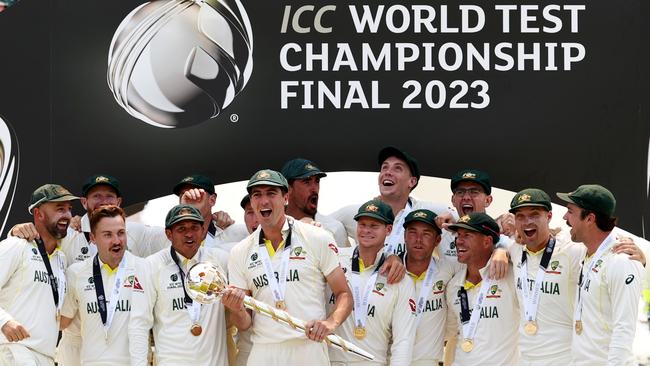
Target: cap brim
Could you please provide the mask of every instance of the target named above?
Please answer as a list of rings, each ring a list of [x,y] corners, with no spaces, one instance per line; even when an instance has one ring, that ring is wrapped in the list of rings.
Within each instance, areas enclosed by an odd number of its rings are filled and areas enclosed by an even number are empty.
[[[388,222],[385,218],[377,214],[366,212],[362,212],[364,213],[359,213],[354,216],[354,220],[357,221],[358,221],[359,218],[364,217],[368,217],[376,219],[387,224],[392,224],[392,222]]]
[[[38,201],[29,206],[28,207],[28,211],[31,215],[33,213],[33,209],[45,203],[52,202],[63,202],[70,201],[79,200],[79,197],[71,195],[66,195],[53,199],[46,200],[44,199]]]
[[[465,179],[460,179],[452,182],[451,187],[453,191],[460,183],[465,182],[469,182],[477,184],[481,186],[486,194],[489,195],[491,194],[491,187],[488,187],[487,185],[476,179],[475,179],[463,178]]]
[[[413,177],[416,177],[417,181],[415,185],[412,189],[414,189],[417,185],[421,176],[417,161],[415,159],[399,149],[393,146],[388,146],[379,151],[378,158],[378,165],[380,168],[385,160],[389,157],[393,156],[397,157],[405,162],[409,168],[410,172]]]
[[[104,182],[98,182],[87,186],[83,194],[85,197],[91,189],[97,186],[102,185],[108,186],[115,190],[118,197],[121,197],[121,193],[119,189],[114,185],[108,182]]]
[[[247,188],[250,191],[251,188],[255,186],[265,185],[268,186],[273,186],[277,187],[286,188],[283,184],[271,181],[263,180],[262,181],[258,181],[248,185]]]
[[[578,205],[578,203],[574,201],[574,200],[569,197],[570,193],[559,193],[559,192],[555,194],[557,197],[566,202],[571,203]]]
[[[322,178],[327,176],[327,174],[321,171],[316,172],[312,171],[311,172],[307,172],[301,175],[292,177],[287,177],[285,176],[286,179],[302,179],[314,176],[318,176],[318,177]]]
[[[483,233],[483,232],[476,228],[466,224],[462,223],[456,223],[448,226],[447,228],[452,231],[456,231],[461,228],[481,233]]]
[[[404,222],[403,227],[406,228],[410,223],[415,222],[421,222],[433,227],[439,234],[442,232],[440,228],[436,225],[422,218],[414,218],[412,219]]]
[[[195,217],[187,216],[183,216],[185,217],[180,217],[171,221],[171,222],[166,225],[166,228],[169,228],[178,223],[182,221],[193,221],[198,222],[202,224],[205,222],[203,218],[199,219]]]
[[[545,209],[550,211],[549,206],[539,203],[524,203],[526,204],[521,204],[511,208],[509,210],[510,213],[515,213],[516,210],[523,207],[541,207]]]
[[[42,203],[49,202],[63,202],[68,201],[79,200],[79,197],[72,195],[65,195],[58,198],[53,199],[45,201]]]

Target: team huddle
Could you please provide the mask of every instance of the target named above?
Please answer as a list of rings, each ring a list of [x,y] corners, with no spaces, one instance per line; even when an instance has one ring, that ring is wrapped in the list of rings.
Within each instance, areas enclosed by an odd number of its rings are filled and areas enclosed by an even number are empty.
[[[288,161],[280,171],[262,169],[249,179],[241,205],[244,210],[244,224],[235,223],[225,212],[212,213],[217,197],[213,182],[203,175],[187,175],[172,190],[180,199],[157,228],[128,220],[120,206],[123,200],[118,180],[108,175],[95,175],[84,181],[79,198],[60,185],[47,184],[34,190],[28,208],[34,222],[15,225],[0,246],[0,365],[173,365],[595,365],[634,365],[632,346],[642,288],[648,279],[649,242],[616,228],[616,200],[608,189],[591,183],[556,196],[567,205],[566,229],[551,229],[552,208],[550,195],[538,188],[523,189],[512,198],[509,211],[497,221],[484,212],[492,200],[489,174],[473,169],[461,170],[451,180],[451,205],[419,201],[410,196],[421,176],[416,159],[394,146],[379,151],[378,197],[342,208],[328,216],[317,212],[320,179],[327,176],[314,162],[299,158]],[[230,283],[219,293],[220,301],[208,304],[196,300],[186,280],[192,266],[209,261]],[[249,297],[305,321],[303,328],[280,321],[274,310],[264,315],[245,301]],[[331,334],[373,355],[370,361],[343,347],[329,347]],[[87,213],[79,219],[72,217],[72,203],[78,199]]]

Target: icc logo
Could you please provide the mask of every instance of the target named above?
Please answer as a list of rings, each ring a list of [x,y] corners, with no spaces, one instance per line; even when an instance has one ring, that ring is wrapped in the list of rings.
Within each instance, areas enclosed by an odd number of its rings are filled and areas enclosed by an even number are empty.
[[[141,5],[132,11],[120,24],[113,37],[109,51],[107,77],[108,84],[117,103],[132,116],[154,126],[165,128],[175,128],[191,126],[218,116],[245,87],[252,73],[253,33],[248,15],[239,0],[156,0]]]

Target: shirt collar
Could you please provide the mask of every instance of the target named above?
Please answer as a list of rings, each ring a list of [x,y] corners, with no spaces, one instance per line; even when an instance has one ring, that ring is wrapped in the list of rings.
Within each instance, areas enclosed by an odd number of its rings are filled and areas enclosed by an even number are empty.
[[[374,269],[378,264],[383,254],[383,248],[377,252],[373,265],[367,266],[363,263],[363,261],[360,256],[359,259],[360,272],[364,272],[366,270]]]
[[[111,269],[110,266],[102,261],[98,254],[97,255],[100,266],[109,276],[116,274],[119,268],[120,264],[122,264],[122,262],[124,262],[123,264],[125,267],[128,263],[127,256],[129,251],[125,251],[124,253],[121,261],[115,269]]]
[[[202,244],[192,258],[186,258],[181,254],[177,251],[176,252],[177,255],[180,262],[183,266],[187,266],[188,263],[192,261],[193,261],[198,264],[201,253],[203,249]]]
[[[413,278],[415,282],[422,280],[425,278],[428,267],[427,268],[427,269],[419,275],[417,275],[407,270],[407,274],[412,278]],[[438,262],[440,259],[439,255],[438,246],[436,246],[433,251],[431,257],[435,260],[433,261]],[[407,254],[404,258],[404,264],[406,267],[407,263],[408,256]]]
[[[84,232],[88,232],[92,231],[90,229],[89,217],[87,213],[81,217],[81,230]]]

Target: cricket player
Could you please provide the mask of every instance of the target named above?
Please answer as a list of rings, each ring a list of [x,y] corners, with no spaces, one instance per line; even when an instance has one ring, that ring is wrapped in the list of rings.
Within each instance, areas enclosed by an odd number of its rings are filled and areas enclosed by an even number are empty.
[[[331,365],[389,365],[410,365],[415,335],[415,311],[411,309],[409,302],[412,290],[410,279],[406,277],[396,284],[388,284],[386,278],[379,274],[379,269],[386,257],[384,250],[384,243],[392,228],[394,217],[390,206],[380,200],[371,200],[360,206],[356,215],[358,245],[353,248],[342,248],[339,257],[352,291],[354,303],[354,312],[340,327],[337,334],[372,354],[376,358],[372,361],[364,361],[349,353],[332,348],[330,350]]]
[[[127,241],[125,215],[122,209],[114,205],[98,207],[90,216],[90,240],[97,246],[97,253],[93,257],[71,265],[68,269],[68,291],[62,311],[61,329],[65,329],[76,315],[80,320],[81,346],[80,361],[82,365],[125,365],[130,363],[128,328],[132,304],[131,297],[133,292],[144,292],[139,280],[144,269],[144,260],[126,251]]]
[[[188,204],[198,208],[205,220],[205,227],[206,233],[204,245],[209,248],[219,248],[227,252],[232,248],[232,244],[240,241],[248,235],[245,229],[244,225],[235,224],[228,214],[222,211],[212,213],[212,209],[216,203],[217,195],[214,188],[214,184],[208,177],[198,174],[194,174],[185,177],[173,187],[173,191],[179,198],[179,204]]]
[[[515,217],[515,226],[523,245],[513,245],[508,249],[514,266],[514,275],[519,306],[519,345],[522,365],[567,365],[571,363],[571,342],[573,331],[572,321],[576,290],[582,259],[586,250],[582,244],[573,242],[561,232],[557,235],[553,235],[549,226],[552,216],[552,207],[550,197],[544,191],[530,187],[519,192],[512,198],[510,211]]]
[[[573,360],[576,365],[636,365],[632,349],[636,328],[638,307],[641,291],[641,282],[645,273],[641,263],[629,259],[627,255],[613,253],[612,248],[616,242],[615,225],[617,220],[614,216],[616,201],[612,193],[600,185],[590,184],[581,186],[569,193],[556,193],[559,198],[567,202],[567,212],[564,217],[570,227],[571,239],[575,242],[582,242],[586,247],[586,256],[579,258],[583,266],[580,274],[574,315]]]
[[[72,201],[79,199],[62,186],[54,184],[46,184],[36,189],[32,194],[28,211],[33,215],[35,231],[39,234],[39,239],[34,241],[11,237],[0,243],[0,324],[1,328],[0,343],[0,365],[6,366],[25,365],[54,365],[54,359],[61,311],[66,291],[66,280],[65,276],[66,262],[65,254],[60,250],[60,242],[66,235],[71,216]]]
[[[518,341],[519,311],[512,272],[510,269],[504,279],[496,280],[488,277],[488,266],[495,244],[499,239],[499,226],[488,214],[473,212],[461,217],[457,223],[450,225],[449,229],[457,233],[456,244],[458,262],[465,265],[465,269],[456,274],[449,283],[446,290],[448,309],[448,326],[456,330],[458,340],[453,364],[458,366],[483,364],[500,365],[516,365],[519,361]]]
[[[128,330],[131,366],[148,366],[147,358],[149,329],[153,328],[156,364],[160,366],[181,365],[190,364],[198,366],[227,365],[226,326],[223,306],[219,302],[208,305],[203,305],[191,299],[185,287],[185,278],[188,271],[194,264],[201,262],[211,262],[221,270],[215,250],[201,246],[205,234],[203,217],[197,208],[187,205],[177,205],[170,210],[165,219],[165,232],[172,245],[147,258],[146,263],[147,270],[140,282],[145,292],[132,292],[131,319]]]
[[[420,177],[420,171],[417,161],[407,153],[393,146],[384,147],[379,153],[377,161],[379,166],[378,185],[380,194],[379,199],[391,206],[395,218],[394,229],[388,237],[386,244],[386,250],[401,256],[405,251],[403,236],[403,222],[408,213],[416,209],[428,209],[438,214],[443,213],[449,213],[452,218],[458,219],[454,209],[443,205],[417,200],[410,196],[411,191],[417,187]],[[355,238],[356,234],[356,222],[353,218],[360,205],[348,205],[329,215],[342,222],[348,232],[348,236]]]
[[[232,249],[228,265],[231,287],[223,296],[222,302],[230,312],[230,321],[242,331],[252,328],[252,346],[247,365],[328,365],[329,361],[326,346],[322,341],[324,337],[333,332],[348,317],[352,306],[351,295],[336,254],[337,248],[330,233],[323,229],[293,219],[285,215],[288,186],[286,179],[276,171],[266,169],[256,172],[247,184],[252,207],[259,223],[258,229]],[[243,305],[244,294],[288,312],[293,315],[306,321],[306,334],[301,334],[267,317],[259,315],[254,316]],[[330,315],[326,317],[325,304],[325,292],[327,286],[334,293],[337,303]]]
[[[337,246],[342,247],[348,247],[350,245],[345,228],[340,222],[330,217],[317,212],[321,179],[327,176],[325,172],[321,171],[312,161],[301,158],[297,158],[286,162],[282,168],[281,173],[287,180],[289,185],[288,196],[288,203],[286,209],[286,214],[298,220],[309,219],[313,220],[317,222],[334,236]]]
[[[441,230],[436,223],[436,214],[429,210],[422,209],[412,211],[405,219],[404,225],[405,231],[405,241],[407,249],[405,263],[412,288],[409,303],[410,309],[415,312],[417,328],[411,365],[415,366],[436,365],[443,360],[443,351],[447,313],[447,305],[445,291],[451,278],[464,267],[458,263],[455,259],[451,260],[440,254],[438,248],[441,238]]]

